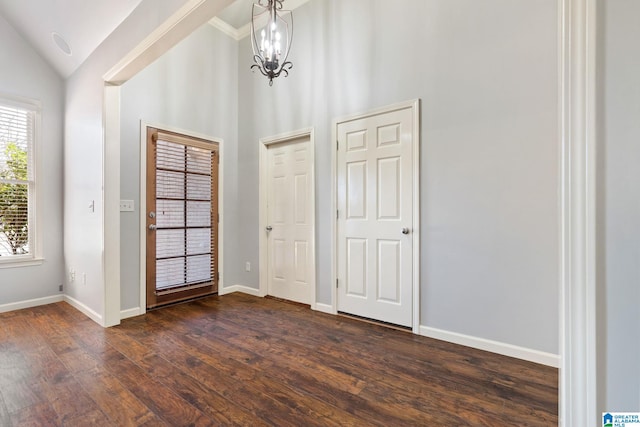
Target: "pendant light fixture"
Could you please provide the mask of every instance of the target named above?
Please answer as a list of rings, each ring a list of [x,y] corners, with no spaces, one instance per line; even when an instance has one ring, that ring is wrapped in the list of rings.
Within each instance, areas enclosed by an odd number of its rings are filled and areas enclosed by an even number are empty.
[[[292,11],[283,9],[283,0],[258,0],[252,7],[251,32],[254,64],[251,69],[257,68],[261,73],[269,79],[269,85],[273,85],[273,79],[278,77],[282,72],[286,77],[293,64],[287,60],[292,40],[293,26]]]

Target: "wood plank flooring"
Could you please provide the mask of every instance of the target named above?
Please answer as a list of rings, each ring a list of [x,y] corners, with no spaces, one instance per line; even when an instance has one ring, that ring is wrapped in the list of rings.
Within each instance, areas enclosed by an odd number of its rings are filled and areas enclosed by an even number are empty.
[[[64,302],[0,315],[0,426],[326,426],[557,426],[558,370],[341,317],[322,314],[297,305],[233,293],[222,297],[213,297],[157,310],[123,322],[119,327],[103,329]]]

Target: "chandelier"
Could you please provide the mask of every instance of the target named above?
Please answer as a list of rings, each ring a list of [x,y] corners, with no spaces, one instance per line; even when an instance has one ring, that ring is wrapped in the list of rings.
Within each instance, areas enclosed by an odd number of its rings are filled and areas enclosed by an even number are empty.
[[[283,0],[258,0],[252,7],[251,32],[254,64],[250,68],[257,69],[269,79],[269,85],[273,85],[273,79],[278,77],[282,72],[286,77],[293,64],[287,60],[292,40],[293,24],[292,11],[283,9]]]

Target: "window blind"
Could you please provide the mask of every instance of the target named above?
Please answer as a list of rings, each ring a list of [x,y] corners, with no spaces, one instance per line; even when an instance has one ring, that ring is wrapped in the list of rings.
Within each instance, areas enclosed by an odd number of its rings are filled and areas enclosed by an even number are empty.
[[[214,275],[213,231],[211,214],[212,208],[212,170],[213,152],[209,149],[157,139],[156,146],[156,287],[158,291],[210,282]]]
[[[32,164],[35,112],[30,110],[0,103],[0,257],[4,257],[29,254],[32,245],[31,232],[33,228],[30,224],[32,199],[34,191],[34,173]]]

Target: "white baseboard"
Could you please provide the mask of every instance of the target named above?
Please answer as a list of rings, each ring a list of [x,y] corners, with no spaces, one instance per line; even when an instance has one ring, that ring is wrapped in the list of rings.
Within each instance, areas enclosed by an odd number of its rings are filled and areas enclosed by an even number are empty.
[[[320,303],[316,303],[312,305],[312,309],[321,312],[335,315],[336,313],[332,305]]]
[[[55,303],[63,301],[63,295],[56,295],[52,296],[34,299],[28,300],[12,303],[0,305],[0,313],[8,312],[12,311],[44,305]]]
[[[513,345],[471,336],[442,330],[435,328],[424,326],[420,326],[420,335],[452,343],[466,346],[477,349],[491,352],[540,364],[556,368],[560,367],[560,356],[555,354],[543,352]]]
[[[235,285],[226,287],[218,289],[218,293],[220,296],[236,292],[239,292],[259,297],[264,297],[265,295],[261,293],[259,289],[254,288],[243,285]]]
[[[147,311],[141,309],[140,307],[136,307],[131,309],[121,310],[120,314],[120,318],[121,320],[138,316],[143,314]]]
[[[88,317],[95,322],[104,327],[103,321],[103,317],[87,306],[74,298],[67,295],[65,295],[63,300]]]

